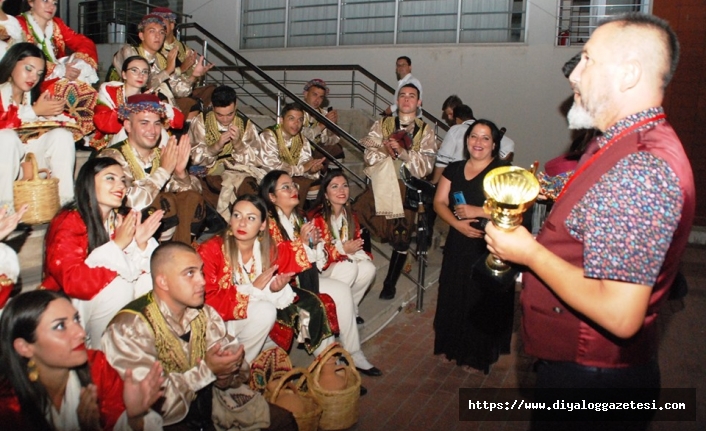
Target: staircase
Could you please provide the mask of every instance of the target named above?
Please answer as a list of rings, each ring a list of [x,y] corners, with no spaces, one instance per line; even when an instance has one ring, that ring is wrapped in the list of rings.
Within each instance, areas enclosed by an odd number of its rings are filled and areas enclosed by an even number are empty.
[[[344,166],[350,180],[351,196],[355,197],[365,189],[362,148],[357,141],[367,134],[371,125],[388,105],[394,91],[382,81],[359,66],[269,66],[264,68],[279,76],[275,79],[248,61],[197,24],[189,23],[180,28],[183,40],[200,52],[198,48],[208,41],[208,58],[224,59],[224,63],[211,70],[206,82],[233,86],[239,94],[238,107],[260,130],[275,123],[278,103],[283,103],[285,97],[298,102],[315,117],[340,136],[346,154]],[[408,261],[408,272],[401,277],[397,287],[397,297],[393,300],[386,301],[378,299],[392,250],[390,246],[373,241],[373,253],[378,275],[360,306],[360,314],[366,321],[360,328],[361,341],[369,339],[383,327],[407,304],[413,302],[417,295],[417,277],[419,264],[410,251]],[[48,225],[38,225],[19,231],[7,242],[19,253],[21,273],[17,289],[30,290],[37,288],[41,284],[44,239]],[[331,123],[317,112],[311,110],[298,96],[304,83],[312,76],[320,77],[328,82],[331,89],[329,100],[339,113],[339,125]],[[439,220],[429,252],[424,288],[432,286],[437,282],[441,263],[440,243],[448,227]],[[443,132],[447,127],[426,111],[427,122],[437,125],[437,130]],[[76,172],[88,158],[89,152],[78,151],[77,155]],[[100,53],[111,52],[105,47],[98,46]]]

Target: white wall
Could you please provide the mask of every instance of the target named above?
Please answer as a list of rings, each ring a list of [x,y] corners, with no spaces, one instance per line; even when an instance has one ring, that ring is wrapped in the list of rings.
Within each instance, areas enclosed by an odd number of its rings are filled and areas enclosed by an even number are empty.
[[[241,55],[258,65],[291,64],[359,64],[394,87],[396,83],[394,68],[396,57],[406,55],[413,59],[413,73],[424,85],[424,108],[437,115],[441,115],[441,104],[448,95],[456,93],[472,108],[477,118],[487,118],[508,129],[508,136],[516,141],[515,163],[526,167],[535,159],[543,162],[556,156],[569,146],[570,136],[558,107],[572,94],[568,82],[561,73],[561,66],[577,52],[580,48],[554,47],[557,4],[556,0],[535,0],[528,3],[526,45],[410,45],[363,47],[297,48],[240,51]],[[184,0],[184,13],[193,14],[193,20],[236,49],[239,43],[240,0]],[[316,72],[317,76],[326,79],[325,72]]]

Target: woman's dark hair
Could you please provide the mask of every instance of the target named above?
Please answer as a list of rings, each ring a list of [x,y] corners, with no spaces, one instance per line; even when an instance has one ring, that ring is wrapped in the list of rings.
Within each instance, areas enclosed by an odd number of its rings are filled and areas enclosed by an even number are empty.
[[[123,72],[127,72],[128,69],[130,64],[134,61],[139,60],[144,62],[148,67],[149,69],[149,64],[148,60],[143,57],[139,55],[134,55],[125,59],[123,62],[121,70]]]
[[[478,119],[468,127],[463,139],[464,147],[463,145],[464,159],[467,160],[470,158],[470,154],[468,150],[468,140],[471,134],[473,129],[478,125],[485,125],[490,129],[493,142],[495,144],[490,155],[494,158],[498,157],[500,150],[500,142],[502,138],[502,133],[496,125],[492,121],[484,119]]]
[[[10,47],[0,61],[0,83],[8,82],[18,62],[28,57],[41,58],[44,62],[45,68],[44,73],[40,75],[38,81],[30,91],[30,98],[32,103],[38,99],[41,94],[41,86],[44,81],[46,73],[46,60],[41,50],[36,45],[29,43],[24,42],[17,43]]]
[[[332,207],[327,200],[325,195],[328,187],[334,178],[340,177],[344,178],[348,182],[346,175],[340,169],[328,170],[330,171],[322,178],[319,190],[316,198],[312,206],[313,208],[309,215],[311,220],[312,219],[320,214],[326,223],[330,232],[334,232],[331,222],[331,216],[333,212]],[[348,232],[349,238],[339,238],[343,242],[349,239],[353,239],[355,234],[353,216],[353,212],[349,201],[344,205],[346,221],[349,227]]]
[[[269,268],[272,262],[276,261],[277,257],[277,247],[273,244],[267,227],[262,233],[259,239],[261,244],[260,248],[263,270]],[[235,237],[232,233],[229,227],[223,230],[221,234],[224,244],[224,256],[229,259],[232,268],[236,268],[238,264],[238,249]],[[238,202],[243,201],[252,203],[260,213],[260,223],[267,221],[268,209],[265,200],[260,196],[249,194],[239,196],[235,203],[231,207],[231,216],[232,218],[233,209]]]
[[[29,343],[34,343],[37,339],[36,331],[40,320],[50,303],[58,299],[68,299],[63,293],[47,290],[35,290],[23,293],[15,297],[6,305],[0,318],[0,373],[5,380],[9,382],[18,398],[23,422],[31,426],[35,430],[51,430],[55,428],[46,419],[46,414],[50,404],[48,394],[43,385],[38,381],[33,382],[29,380],[27,370],[28,359],[20,355],[14,348],[14,341],[20,338]],[[91,382],[88,363],[75,369],[83,387]]]
[[[259,184],[260,196],[265,202],[267,207],[268,213],[275,221],[282,235],[287,241],[292,240],[288,235],[281,223],[276,207],[268,195],[275,194],[275,190],[277,182],[281,176],[288,175],[287,172],[280,170],[273,170],[265,175]]]
[[[110,241],[109,233],[105,229],[104,224],[97,200],[95,179],[96,175],[109,166],[120,165],[116,160],[108,157],[97,157],[87,161],[81,168],[78,174],[75,184],[75,203],[70,204],[77,209],[82,219],[86,225],[88,238],[88,255],[96,248]]]

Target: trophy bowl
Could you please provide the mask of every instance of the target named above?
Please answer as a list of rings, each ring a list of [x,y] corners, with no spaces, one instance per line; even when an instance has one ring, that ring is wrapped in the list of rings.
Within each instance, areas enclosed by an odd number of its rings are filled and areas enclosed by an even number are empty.
[[[520,167],[512,166],[507,166],[492,169],[484,179],[483,186],[486,199],[483,210],[489,215],[493,224],[500,229],[510,231],[518,227],[522,222],[523,214],[535,201],[540,189],[539,183],[535,176],[529,171]],[[500,259],[491,254],[485,262],[493,274],[499,275],[508,271],[510,267]]]

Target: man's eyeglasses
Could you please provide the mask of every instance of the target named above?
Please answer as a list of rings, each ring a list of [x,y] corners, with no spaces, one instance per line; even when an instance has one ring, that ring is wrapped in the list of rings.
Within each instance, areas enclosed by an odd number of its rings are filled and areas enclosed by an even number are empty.
[[[275,189],[275,191],[283,191],[286,193],[290,193],[294,191],[295,190],[299,190],[299,184],[295,183],[286,183],[288,184],[284,184],[279,188]]]
[[[150,74],[150,70],[148,69],[141,69],[134,67],[126,69],[133,74],[137,76],[142,75],[148,76]]]

